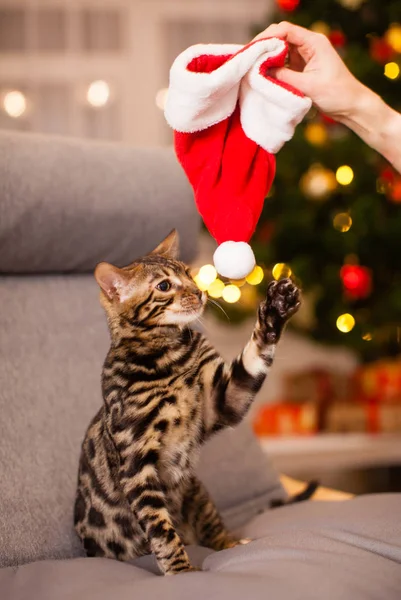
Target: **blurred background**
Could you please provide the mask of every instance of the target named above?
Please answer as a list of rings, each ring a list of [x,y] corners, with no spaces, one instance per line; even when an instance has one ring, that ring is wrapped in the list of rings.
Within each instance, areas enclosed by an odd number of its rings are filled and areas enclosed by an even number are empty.
[[[246,281],[221,281],[209,264],[215,243],[204,231],[200,237],[200,253],[193,270],[197,281],[222,308],[212,310],[206,320],[207,335],[229,359],[237,353],[251,333],[256,308],[269,280],[291,275],[304,289],[304,306],[282,341],[270,380],[260,395],[252,416],[256,433],[281,470],[298,477],[320,477],[324,483],[353,492],[401,490],[401,177],[384,160],[344,127],[312,109],[294,137],[277,156],[277,176],[253,240],[258,266]],[[164,122],[163,111],[170,65],[179,52],[196,42],[245,43],[272,22],[287,19],[327,35],[354,74],[395,108],[401,111],[401,1],[385,0],[0,0],[0,128],[63,135],[148,146],[172,145],[172,133]]]

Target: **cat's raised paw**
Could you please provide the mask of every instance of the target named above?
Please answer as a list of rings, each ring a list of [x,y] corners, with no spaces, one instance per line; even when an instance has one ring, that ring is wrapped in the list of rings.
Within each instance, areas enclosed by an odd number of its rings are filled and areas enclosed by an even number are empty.
[[[268,285],[266,300],[261,303],[259,310],[259,321],[262,338],[264,343],[271,344],[276,343],[280,337],[283,328],[285,324],[292,315],[296,313],[300,306],[300,293],[296,285],[289,279],[285,279],[278,281],[273,281]]]
[[[287,278],[277,281],[273,281],[268,285],[267,292],[267,311],[271,310],[277,313],[278,316],[285,321],[298,311],[301,303],[299,290],[292,280]]]

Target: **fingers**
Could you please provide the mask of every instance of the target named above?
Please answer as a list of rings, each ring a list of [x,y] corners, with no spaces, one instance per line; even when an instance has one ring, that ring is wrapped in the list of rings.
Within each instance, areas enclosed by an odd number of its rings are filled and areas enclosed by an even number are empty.
[[[299,26],[284,21],[280,23],[271,25],[254,39],[254,40],[269,37],[278,37],[283,39],[296,48],[299,54],[304,60],[307,63],[314,56],[315,52],[323,46],[328,43],[327,37],[325,35],[311,31]]]
[[[284,21],[277,24],[273,24],[255,37],[254,39],[259,39],[267,37],[279,37],[284,39],[295,46],[301,46],[312,41],[317,34],[302,27]]]
[[[300,72],[287,68],[281,68],[277,69],[272,69],[270,74],[277,79],[293,87],[306,94],[307,94],[307,90],[305,87],[307,83],[306,78],[304,73]]]

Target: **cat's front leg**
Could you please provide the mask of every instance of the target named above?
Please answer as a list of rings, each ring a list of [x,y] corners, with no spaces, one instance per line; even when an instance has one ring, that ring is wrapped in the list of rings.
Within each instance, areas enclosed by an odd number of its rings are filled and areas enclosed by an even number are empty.
[[[298,309],[300,305],[300,294],[298,289],[292,281],[288,279],[271,282],[268,287],[266,300],[261,303],[258,312],[258,318],[251,339],[238,357],[228,366],[222,361],[216,366],[214,372],[210,373],[208,378],[212,383],[211,395],[212,403],[211,410],[207,411],[210,418],[206,428],[210,432],[216,431],[224,427],[238,424],[244,417],[257,393],[260,389],[273,362],[276,346],[286,323],[289,319]]]
[[[151,550],[154,554],[161,570],[166,575],[176,574],[180,572],[197,570],[191,564],[183,543],[173,523],[168,507],[167,497],[158,472],[159,453],[160,449],[155,439],[150,439],[147,444],[120,458],[119,478],[121,486],[130,508],[145,535]]]

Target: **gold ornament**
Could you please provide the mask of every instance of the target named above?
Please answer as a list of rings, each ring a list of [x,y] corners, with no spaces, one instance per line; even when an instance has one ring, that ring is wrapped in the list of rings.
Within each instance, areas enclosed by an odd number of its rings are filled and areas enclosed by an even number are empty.
[[[304,133],[306,140],[312,145],[318,146],[322,146],[326,143],[328,139],[328,135],[326,127],[321,123],[312,123],[314,122],[308,124],[305,128]]]
[[[385,35],[385,39],[394,51],[401,54],[401,25],[398,23],[393,23],[390,27]]]
[[[313,200],[325,200],[335,189],[337,185],[335,174],[331,170],[326,168],[319,164],[314,164],[309,169],[302,177],[300,181],[300,187],[305,196],[306,196]]]
[[[348,232],[352,225],[352,219],[348,213],[339,213],[334,217],[333,221],[333,225],[335,229],[341,232]]]

